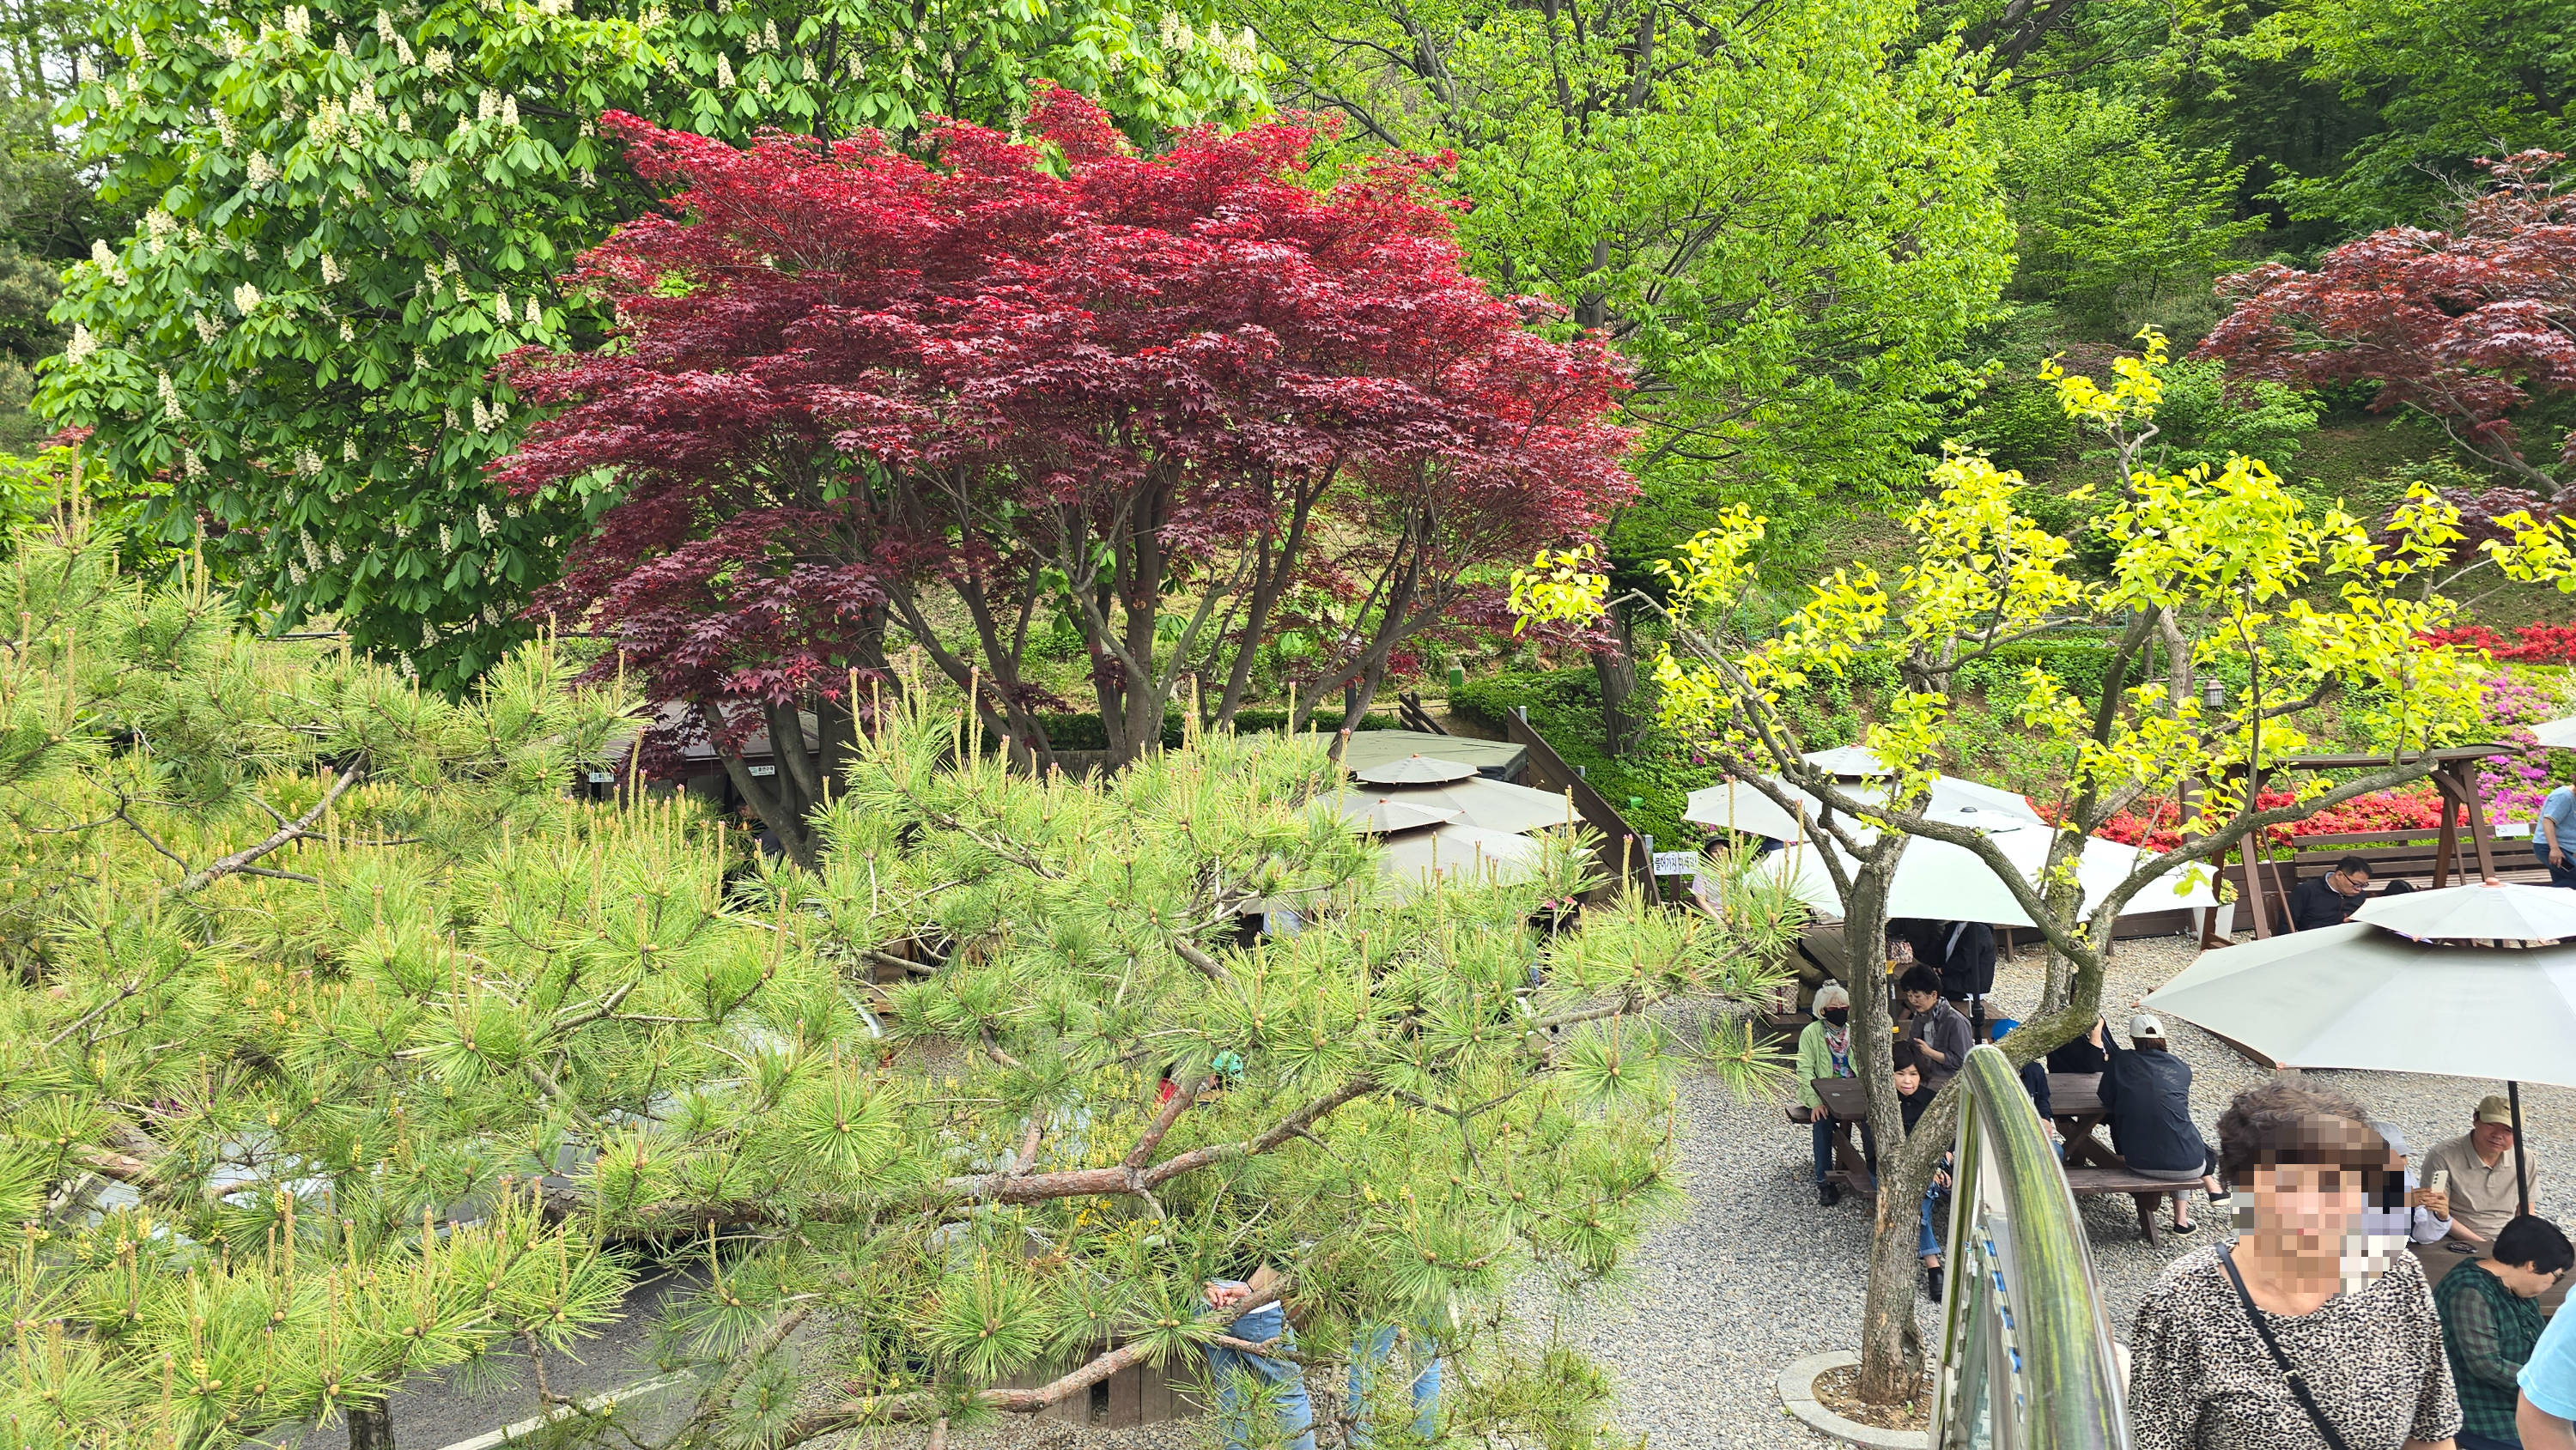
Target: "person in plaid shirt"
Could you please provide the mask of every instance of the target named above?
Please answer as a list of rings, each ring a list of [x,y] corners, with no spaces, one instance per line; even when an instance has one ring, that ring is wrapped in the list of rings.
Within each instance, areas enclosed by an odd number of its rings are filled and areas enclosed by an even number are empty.
[[[2544,1323],[2535,1301],[2576,1261],[2576,1253],[2563,1233],[2547,1220],[2525,1215],[2510,1220],[2496,1236],[2493,1257],[2476,1261],[2444,1276],[2432,1295],[2441,1319],[2444,1347],[2452,1368],[2463,1419],[2459,1450],[2518,1450],[2522,1443],[2516,1429],[2517,1379],[2541,1335]]]

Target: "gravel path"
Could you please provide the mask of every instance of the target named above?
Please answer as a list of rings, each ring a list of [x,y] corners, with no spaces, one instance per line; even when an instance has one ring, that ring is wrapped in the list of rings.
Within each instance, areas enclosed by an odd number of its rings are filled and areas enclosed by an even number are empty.
[[[1709,1082],[1693,1081],[1685,1090],[1682,1171],[1692,1196],[1687,1218],[1655,1235],[1636,1256],[1631,1280],[1590,1303],[1562,1311],[1566,1337],[1610,1368],[1620,1385],[1619,1423],[1658,1450],[1701,1450],[1705,1447],[1809,1447],[1833,1443],[1784,1416],[1774,1389],[1779,1369],[1804,1354],[1856,1346],[1868,1225],[1866,1206],[1852,1198],[1827,1211],[1814,1200],[1807,1129],[1787,1123],[1777,1103],[1740,1104]],[[2416,1076],[2319,1071],[2313,1078],[2354,1096],[2405,1132],[2416,1154],[2466,1129],[2475,1100],[2503,1084]],[[2112,1322],[2122,1333],[2152,1276],[2209,1232],[2151,1247],[2138,1235],[2131,1199],[2116,1196],[2081,1199]],[[2564,1225],[2575,1225],[2576,1092],[2540,1086],[2524,1090],[2526,1125],[2534,1155],[2554,1171],[2538,1185],[2536,1210]],[[2176,1048],[2195,1068],[2194,1111],[2213,1144],[2215,1118],[2233,1092],[2268,1075],[2185,1022],[2167,1022]],[[2104,993],[2114,1016],[2190,964],[2197,951],[2184,939],[2160,938],[2121,943]],[[2018,1017],[2036,1004],[2041,983],[2040,954],[2027,950],[2000,965],[1991,1014]],[[1929,1305],[1921,1306],[1927,1347],[1938,1343]]]

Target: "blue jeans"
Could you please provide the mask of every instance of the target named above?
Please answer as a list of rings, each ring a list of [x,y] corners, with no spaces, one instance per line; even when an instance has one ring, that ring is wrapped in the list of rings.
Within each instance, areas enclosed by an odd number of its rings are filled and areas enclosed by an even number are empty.
[[[1355,1340],[1349,1374],[1347,1404],[1353,1422],[1350,1443],[1361,1448],[1372,1444],[1368,1401],[1381,1363],[1401,1372],[1403,1368],[1395,1326],[1383,1325]],[[1413,1379],[1409,1389],[1414,1410],[1413,1433],[1426,1443],[1436,1437],[1442,1370],[1437,1344],[1419,1327],[1413,1331],[1417,1343],[1429,1354],[1428,1361]]]
[[[1216,1344],[1208,1348],[1208,1360],[1219,1412],[1219,1429],[1226,1450],[1248,1450],[1249,1417],[1244,1404],[1247,1389],[1275,1390],[1284,1450],[1316,1450],[1311,1407],[1300,1364],[1256,1355]],[[1230,1337],[1256,1344],[1277,1340],[1281,1348],[1295,1349],[1294,1333],[1286,1324],[1283,1307],[1274,1303],[1241,1316],[1229,1332]]]
[[[2550,885],[2559,887],[2576,888],[2576,853],[2569,853],[2569,864],[2565,866],[2552,865],[2549,860],[2550,849],[2547,843],[2535,835],[2533,848],[2536,859],[2550,871]]]
[[[1937,1255],[1941,1250],[1940,1241],[1936,1234],[1935,1221],[1937,1210],[1942,1222],[1946,1226],[1948,1191],[1936,1185],[1927,1186],[1919,1211],[1918,1256]]]

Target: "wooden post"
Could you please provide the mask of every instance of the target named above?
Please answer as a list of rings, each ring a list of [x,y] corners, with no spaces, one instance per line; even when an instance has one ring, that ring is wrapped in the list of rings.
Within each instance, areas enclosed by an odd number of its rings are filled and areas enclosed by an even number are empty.
[[[2250,832],[2240,843],[2241,888],[2240,899],[2250,913],[2253,933],[2256,940],[2266,939],[2271,935],[2265,903],[2255,858],[2257,843]]]
[[[2432,887],[2437,890],[2445,887],[2458,858],[2456,813],[2458,804],[2449,780],[2437,774],[2437,792],[2441,799],[2442,818],[2437,839],[2437,851],[2433,868]]]
[[[2490,828],[2484,817],[2482,790],[2478,774],[2479,758],[2467,758],[2450,763],[2459,784],[2459,793],[2468,809],[2469,833],[2478,858],[2481,881],[2496,875]]]

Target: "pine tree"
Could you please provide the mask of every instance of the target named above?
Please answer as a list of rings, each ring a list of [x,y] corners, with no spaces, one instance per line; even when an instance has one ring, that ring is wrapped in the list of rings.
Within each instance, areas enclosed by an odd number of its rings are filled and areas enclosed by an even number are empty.
[[[380,1444],[382,1397],[407,1375],[504,1371],[503,1350],[569,1346],[618,1315],[641,1251],[697,1257],[704,1287],[671,1303],[667,1344],[691,1376],[665,1445],[791,1445],[840,1428],[1032,1412],[1141,1359],[1179,1368],[1232,1320],[1201,1307],[1203,1281],[1269,1269],[1320,1362],[1346,1358],[1360,1326],[1430,1324],[1467,1363],[1448,1413],[1471,1432],[1589,1444],[1601,1427],[1602,1382],[1573,1359],[1503,1345],[1506,1290],[1597,1280],[1674,1200],[1672,1078],[1695,1060],[1748,1090],[1777,1072],[1737,1022],[1691,1015],[1768,990],[1793,914],[1747,885],[1722,921],[1615,900],[1567,920],[1546,907],[1585,887],[1581,842],[1552,844],[1539,879],[1399,889],[1333,809],[1338,773],[1312,739],[1205,737],[1095,786],[1004,772],[961,718],[892,710],[823,809],[820,870],[772,867],[740,836],[668,799],[625,808],[570,799],[571,771],[611,754],[632,702],[565,686],[573,665],[543,641],[507,658],[471,702],[431,696],[330,644],[251,638],[194,571],[160,588],[119,576],[72,516],[0,570],[26,614],[0,675],[0,804],[12,860],[0,930],[0,1208],[28,1228],[1,1272],[0,1421],[11,1445],[211,1446],[345,1416]],[[1249,936],[1241,913],[1253,905],[1298,916],[1295,934]],[[537,1380],[531,1409],[568,1404]]]

